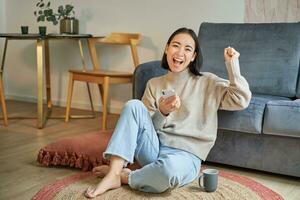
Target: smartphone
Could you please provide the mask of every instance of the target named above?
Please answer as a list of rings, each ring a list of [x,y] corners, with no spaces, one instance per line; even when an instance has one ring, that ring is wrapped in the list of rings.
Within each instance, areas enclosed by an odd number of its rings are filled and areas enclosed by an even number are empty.
[[[171,89],[164,89],[166,90],[162,90],[162,94],[163,98],[166,98],[176,95],[175,90]]]

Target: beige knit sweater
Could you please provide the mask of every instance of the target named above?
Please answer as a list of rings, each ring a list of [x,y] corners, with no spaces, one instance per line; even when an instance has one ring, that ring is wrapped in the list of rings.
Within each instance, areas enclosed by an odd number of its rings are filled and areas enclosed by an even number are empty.
[[[229,81],[221,78],[211,73],[204,72],[202,76],[196,76],[191,73],[188,68],[181,72],[177,73],[169,72],[165,76],[156,77],[148,81],[142,100],[145,105],[151,114],[154,126],[158,134],[162,145],[178,148],[193,153],[201,159],[205,160],[209,152],[213,146],[216,139],[218,123],[217,118],[217,109],[232,110],[240,110],[247,107],[251,98],[251,93],[247,82],[244,77],[240,74],[239,63],[238,59],[235,59],[225,64],[228,72]],[[167,116],[162,115],[158,109],[158,101],[162,94],[162,89],[174,89],[181,100],[181,105],[179,109],[171,113]]]

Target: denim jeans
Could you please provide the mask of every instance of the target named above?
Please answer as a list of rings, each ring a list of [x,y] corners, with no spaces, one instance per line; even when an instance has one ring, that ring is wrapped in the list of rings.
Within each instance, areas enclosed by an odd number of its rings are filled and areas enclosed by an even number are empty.
[[[143,168],[130,172],[129,176],[128,183],[131,188],[146,192],[160,193],[173,188],[180,187],[189,183],[196,179],[200,171],[201,163],[201,159],[193,154],[186,151],[161,145],[157,134],[154,128],[151,117],[147,109],[141,101],[137,100],[130,100],[125,105],[119,119],[111,139],[106,150],[103,154],[104,158],[108,159],[111,155],[118,156],[124,159],[126,163],[134,163],[134,157]]]

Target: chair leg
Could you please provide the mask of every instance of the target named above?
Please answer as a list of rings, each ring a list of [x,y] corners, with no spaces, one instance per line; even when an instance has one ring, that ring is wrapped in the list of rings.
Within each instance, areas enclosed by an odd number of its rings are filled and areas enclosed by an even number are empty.
[[[104,77],[103,90],[102,102],[103,108],[102,107],[103,113],[102,126],[102,130],[106,130],[107,126],[107,103],[109,87],[109,77]]]
[[[4,122],[4,126],[8,126],[8,121],[6,105],[4,94],[4,90],[2,78],[2,74],[0,72],[0,95],[2,110]]]
[[[98,85],[98,87],[100,92],[101,98],[102,103],[103,101],[103,85],[99,84],[101,85]]]
[[[70,110],[72,97],[73,91],[74,81],[73,77],[73,73],[71,72],[69,72],[69,83],[68,88],[67,103],[66,107],[65,122],[68,122],[70,117]]]

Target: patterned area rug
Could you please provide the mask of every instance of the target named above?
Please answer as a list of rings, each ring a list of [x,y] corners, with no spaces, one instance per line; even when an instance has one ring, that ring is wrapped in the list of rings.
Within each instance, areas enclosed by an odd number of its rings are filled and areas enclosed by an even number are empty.
[[[219,182],[217,191],[210,193],[205,192],[199,188],[197,180],[184,187],[179,188],[165,192],[161,194],[153,194],[145,193],[133,190],[126,186],[113,190],[111,190],[100,196],[93,199],[98,200],[119,200],[131,200],[150,199],[157,200],[168,199],[205,200],[284,200],[280,195],[263,185],[243,176],[238,175],[231,173],[220,171],[219,176]],[[92,172],[86,172],[84,173],[79,173],[63,179],[56,181],[51,184],[44,187],[32,198],[35,200],[77,200],[86,199],[83,194],[86,188],[91,185],[95,185],[101,180],[90,173]]]

